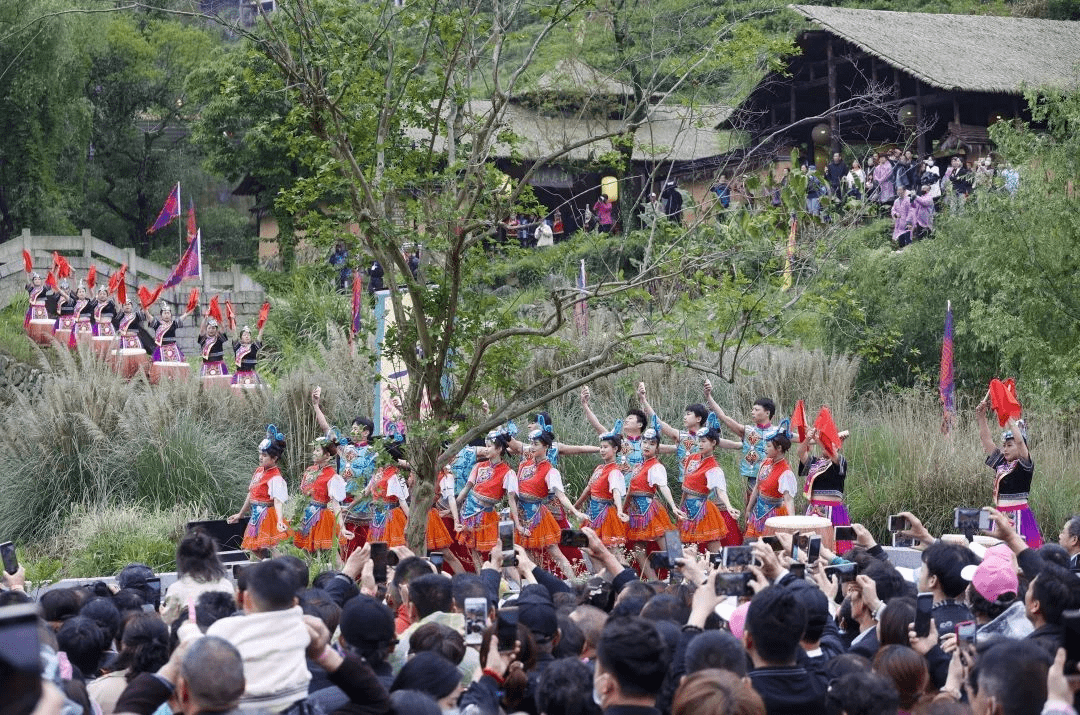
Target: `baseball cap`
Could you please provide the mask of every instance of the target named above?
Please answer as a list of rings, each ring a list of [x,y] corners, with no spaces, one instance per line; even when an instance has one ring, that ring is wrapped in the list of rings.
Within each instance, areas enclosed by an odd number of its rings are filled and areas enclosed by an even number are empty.
[[[1019,588],[1017,572],[1012,563],[1012,556],[1008,547],[1004,545],[999,545],[987,549],[981,564],[967,566],[962,570],[961,574],[966,580],[970,581],[978,593],[989,601],[995,602],[1005,594],[1017,594]]]

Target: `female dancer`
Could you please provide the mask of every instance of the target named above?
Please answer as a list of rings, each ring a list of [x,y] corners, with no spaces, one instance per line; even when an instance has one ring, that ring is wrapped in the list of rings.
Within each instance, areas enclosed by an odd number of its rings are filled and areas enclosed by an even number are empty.
[[[51,342],[54,324],[54,320],[50,318],[47,305],[47,300],[56,294],[45,284],[41,275],[35,272],[27,272],[28,280],[26,286],[29,296],[29,305],[24,321],[24,328],[31,339],[40,344],[47,345]]]
[[[560,526],[548,507],[548,502],[558,502],[561,515],[564,508],[580,520],[585,520],[585,515],[575,509],[565,494],[561,475],[548,458],[548,452],[554,441],[550,433],[537,429],[529,434],[529,456],[518,465],[518,519],[521,526],[518,531],[518,543],[533,553],[536,558],[541,558],[545,551],[569,579],[575,576],[570,563],[566,556],[559,550]]]
[[[250,511],[251,517],[246,529],[242,543],[242,549],[256,552],[265,557],[269,555],[269,549],[289,538],[288,527],[284,519],[283,505],[288,499],[287,486],[277,464],[286,447],[285,436],[272,424],[267,426],[267,436],[259,445],[260,465],[253,475],[245,501],[240,511],[227,518],[228,523],[236,523]]]
[[[812,427],[807,430],[807,437],[799,446],[799,476],[805,478],[803,492],[809,502],[806,514],[828,518],[834,526],[850,526],[850,519],[844,501],[844,492],[847,463],[838,446],[833,454],[827,454],[817,459],[810,452],[812,446],[817,443],[818,430]],[[836,541],[836,554],[844,554],[853,546],[851,541]],[[841,433],[842,438],[847,433]]]
[[[304,508],[302,520],[294,535],[294,543],[298,548],[312,553],[333,548],[335,532],[339,534],[344,542],[345,529],[341,512],[341,504],[345,498],[345,482],[336,472],[330,462],[337,456],[337,444],[325,437],[317,437],[313,444],[312,465],[305,470],[301,480],[300,491],[312,499]]]
[[[664,436],[668,436],[676,440],[676,446],[660,445],[659,453],[675,452],[680,472],[680,480],[684,478],[683,466],[689,455],[697,453],[699,448],[699,434],[710,429],[720,430],[720,422],[716,415],[708,410],[705,405],[697,402],[686,406],[683,418],[683,430],[678,429],[660,419],[648,401],[644,382],[638,384],[639,401],[646,414],[653,422],[653,429]],[[722,449],[741,449],[741,443],[721,438],[718,443]]]
[[[505,495],[509,495],[511,503],[511,513],[516,523],[519,519],[515,496],[518,491],[518,478],[516,473],[505,461],[511,437],[507,432],[492,432],[487,435],[484,447],[480,449],[478,456],[483,459],[474,466],[464,488],[457,498],[460,522],[457,540],[468,547],[477,572],[482,568],[481,554],[490,551],[498,542],[498,518],[497,507]]]
[[[588,497],[588,507],[589,525],[597,534],[606,546],[623,545],[626,541],[626,524],[630,519],[623,509],[626,491],[626,481],[616,461],[616,456],[622,448],[622,438],[619,432],[622,421],[618,421],[611,433],[600,436],[600,456],[603,463],[595,468],[583,495]]]
[[[122,313],[114,316],[113,320],[118,338],[117,347],[111,353],[117,373],[126,378],[131,378],[141,370],[147,371],[150,362],[149,357],[142,341],[142,316],[135,311],[133,300],[127,299],[122,306]]]
[[[92,346],[95,354],[103,358],[108,356],[115,340],[116,334],[114,327],[114,321],[117,311],[116,303],[110,297],[107,286],[102,285],[97,288],[95,301],[92,308],[93,324],[93,331]]]
[[[255,370],[259,353],[263,345],[262,340],[263,328],[259,329],[257,336],[253,341],[251,328],[245,325],[240,332],[239,340],[233,343],[236,366],[236,371],[232,378],[232,386],[233,390],[257,389],[263,384]]]
[[[1002,435],[1000,447],[994,443],[987,420],[988,398],[984,398],[975,409],[982,446],[987,456],[985,464],[995,471],[994,492],[994,504],[997,510],[1008,516],[1016,532],[1023,536],[1029,548],[1038,549],[1044,544],[1041,533],[1028,503],[1028,499],[1034,472],[1034,465],[1028,447],[1023,424],[1014,418],[1010,418]]]
[[[89,296],[87,287],[81,283],[77,289],[72,310],[74,321],[67,342],[69,348],[74,349],[78,343],[88,344],[92,341],[94,329],[92,320],[94,305]]]
[[[455,541],[444,520],[443,514],[448,513],[452,520],[451,524],[455,529],[460,522],[457,510],[454,489],[455,475],[448,465],[442,469],[437,482],[437,491],[438,497],[428,512],[425,545],[429,556],[436,552],[441,553],[444,563],[449,566],[453,573],[465,573],[464,565],[452,551]]]
[[[726,479],[713,454],[721,440],[718,429],[707,429],[698,433],[698,452],[688,456],[683,466],[684,478],[682,484],[682,510],[686,514],[678,526],[684,543],[704,544],[709,552],[718,552],[721,546],[742,544],[742,538],[737,521],[740,512],[731,506],[727,492]],[[716,493],[720,506],[709,500],[710,493]]]
[[[676,506],[668,485],[666,468],[658,461],[660,435],[655,429],[649,428],[643,433],[643,453],[646,461],[632,473],[626,501],[629,518],[627,533],[627,542],[632,548],[643,574],[651,571],[643,545],[653,541],[660,550],[665,548],[664,533],[675,528],[657,496],[657,491],[661,493],[678,520],[685,520],[688,516]]]
[[[203,360],[200,371],[200,376],[204,384],[208,385],[229,386],[231,382],[228,369],[224,361],[224,351],[228,338],[226,334],[222,331],[217,320],[213,318],[205,317],[198,338],[198,343],[202,348],[201,355]]]
[[[772,516],[785,516],[794,515],[794,497],[796,490],[796,479],[786,460],[786,453],[792,443],[786,434],[777,434],[768,440],[766,447],[766,459],[761,465],[757,480],[749,501],[746,537],[758,537],[764,533],[765,522]]]
[[[63,345],[67,345],[71,330],[75,322],[74,309],[74,298],[69,292],[70,284],[66,278],[60,280],[58,291],[57,312],[58,314],[53,327],[53,337]]]
[[[533,415],[534,419],[527,425],[527,434],[531,436],[534,432],[539,431],[546,433],[550,438],[550,443],[546,450],[547,459],[553,467],[558,467],[558,456],[564,456],[599,453],[598,445],[571,445],[557,442],[554,437],[552,420],[549,414],[545,412],[538,412]],[[510,444],[511,452],[528,457],[531,452],[530,446],[516,439],[512,439]]]
[[[152,364],[150,370],[150,382],[155,385],[162,379],[186,377],[191,369],[176,343],[176,331],[181,321],[190,315],[190,311],[180,316],[179,320],[174,320],[171,306],[163,301],[160,306],[158,319],[148,315],[146,321],[149,328],[153,330],[153,342],[155,346],[152,356]]]
[[[399,468],[399,463],[404,464],[405,456],[400,446],[405,439],[400,435],[392,435],[390,440],[383,443],[384,449],[391,459],[391,463],[378,469],[364,490],[364,495],[370,498],[372,519],[368,535],[368,542],[385,542],[390,547],[402,546],[406,545],[405,532],[408,516],[408,488]]]

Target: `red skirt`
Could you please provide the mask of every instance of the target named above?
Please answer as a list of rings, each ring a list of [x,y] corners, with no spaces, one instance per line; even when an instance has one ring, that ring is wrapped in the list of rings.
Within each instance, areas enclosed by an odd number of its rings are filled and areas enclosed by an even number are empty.
[[[372,542],[386,542],[390,548],[406,545],[405,533],[407,518],[403,510],[399,507],[392,507],[382,523],[378,525],[373,521],[368,533],[368,540]]]
[[[439,514],[437,509],[431,508],[428,513],[426,535],[426,547],[428,551],[439,551],[450,546],[453,542],[450,533]]]
[[[339,546],[342,560],[343,562],[348,559],[352,552],[363,547],[368,540],[368,535],[370,524],[366,523],[345,521],[345,526],[347,530],[353,533],[353,537],[346,541],[341,542]]]
[[[296,532],[293,541],[298,548],[310,552],[332,549],[336,530],[336,516],[327,508],[323,508],[316,522],[306,534]]]
[[[663,536],[664,532],[676,529],[666,511],[660,504],[658,500],[652,499],[644,514],[638,515],[631,512],[627,532],[627,541],[631,543],[636,542],[649,542],[654,541]]]
[[[717,505],[706,499],[702,507],[703,512],[698,520],[682,520],[679,525],[682,541],[686,543],[704,543],[721,540],[728,536],[731,529],[728,522],[724,519]],[[736,524],[734,531],[738,534],[739,530]],[[730,514],[723,512],[730,518]]]
[[[499,515],[494,511],[486,511],[480,518],[479,524],[474,529],[466,528],[457,535],[457,541],[471,549],[481,552],[490,551],[498,542],[498,529]]]
[[[291,534],[286,522],[286,531],[278,531],[277,526],[277,519],[276,508],[272,505],[267,507],[257,516],[253,516],[247,528],[241,545],[242,549],[252,551],[270,548],[290,538]]]
[[[627,533],[626,524],[619,519],[616,507],[612,505],[602,512],[598,518],[591,520],[591,527],[606,546],[620,546],[625,544],[627,540]]]
[[[549,546],[557,545],[560,540],[561,528],[546,506],[541,504],[538,509],[533,524],[525,524],[531,533],[527,537],[518,532],[515,536],[516,542],[526,549],[538,551],[544,550]]]

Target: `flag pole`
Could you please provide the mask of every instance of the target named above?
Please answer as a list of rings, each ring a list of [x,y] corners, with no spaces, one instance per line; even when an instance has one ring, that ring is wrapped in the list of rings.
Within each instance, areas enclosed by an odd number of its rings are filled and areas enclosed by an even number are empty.
[[[181,250],[181,254],[183,254],[184,248],[184,236],[183,221],[179,219],[182,215],[182,203],[180,189],[180,182],[178,181],[176,186],[177,204],[177,219],[179,243]]]

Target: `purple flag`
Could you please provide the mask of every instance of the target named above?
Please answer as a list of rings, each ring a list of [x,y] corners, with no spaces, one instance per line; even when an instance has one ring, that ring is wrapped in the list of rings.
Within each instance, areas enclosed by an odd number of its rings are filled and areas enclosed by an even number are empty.
[[[584,336],[588,334],[588,306],[586,301],[587,289],[586,276],[584,260],[582,259],[579,266],[579,272],[577,278],[577,287],[580,293],[579,300],[574,305],[575,321],[579,333]]]
[[[169,288],[177,285],[187,278],[201,278],[201,230],[196,233],[195,238],[188,246],[183,255],[164,283],[164,287]]]
[[[953,336],[953,316],[951,308],[951,301],[947,301],[947,308],[940,364],[939,383],[939,395],[943,408],[942,432],[948,435],[955,415],[954,392],[954,372],[953,357],[954,353]]]
[[[147,231],[148,235],[166,226],[179,216],[180,212],[180,183],[178,182],[167,199],[156,221]]]

